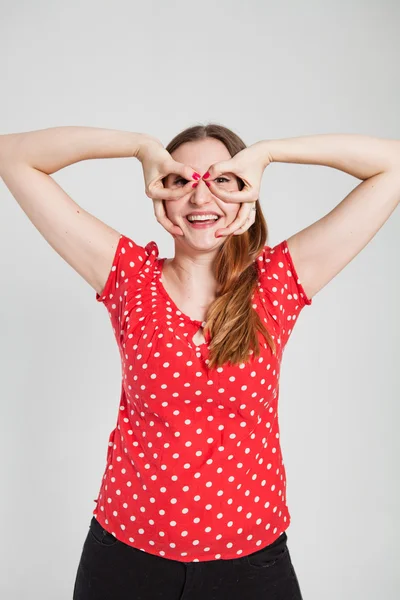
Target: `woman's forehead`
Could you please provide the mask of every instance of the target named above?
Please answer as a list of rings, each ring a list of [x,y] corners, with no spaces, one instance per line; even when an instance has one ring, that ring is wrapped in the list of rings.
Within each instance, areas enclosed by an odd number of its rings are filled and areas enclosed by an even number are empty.
[[[224,160],[228,160],[230,156],[229,152],[223,143],[218,140],[207,138],[207,139],[190,142],[183,144],[171,153],[174,159],[188,165],[193,168],[205,172],[210,165],[216,162]]]

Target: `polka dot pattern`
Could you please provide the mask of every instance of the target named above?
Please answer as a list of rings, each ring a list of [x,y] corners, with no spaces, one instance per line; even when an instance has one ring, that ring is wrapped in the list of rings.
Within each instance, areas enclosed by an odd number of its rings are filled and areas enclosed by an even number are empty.
[[[276,540],[290,525],[290,515],[286,502],[286,474],[281,452],[278,416],[279,379],[282,354],[302,308],[311,303],[298,278],[285,240],[273,248],[266,246],[256,261],[259,278],[253,297],[253,305],[277,344],[277,355],[273,355],[264,338],[259,334],[261,355],[256,359],[251,351],[247,363],[208,369],[209,336],[197,347],[192,338],[203,324],[182,313],[167,293],[161,281],[163,261],[153,240],[143,248],[122,234],[104,290],[95,298],[107,308],[121,357],[122,383],[117,423],[109,438],[105,469],[93,514],[103,527],[123,543],[152,554],[179,561],[190,562],[237,558],[254,552]]]

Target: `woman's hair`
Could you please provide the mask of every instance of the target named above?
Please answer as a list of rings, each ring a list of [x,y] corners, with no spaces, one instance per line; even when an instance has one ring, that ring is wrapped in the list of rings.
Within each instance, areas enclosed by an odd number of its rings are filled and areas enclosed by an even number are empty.
[[[213,264],[213,270],[218,285],[216,298],[208,308],[204,330],[209,332],[211,337],[208,368],[219,367],[228,362],[233,365],[248,361],[251,353],[257,358],[260,354],[260,349],[257,331],[261,332],[272,351],[276,352],[275,342],[263,324],[259,316],[252,306],[252,296],[257,285],[258,277],[257,267],[255,261],[265,245],[268,233],[267,225],[257,198],[255,222],[247,231],[239,235],[229,234],[221,246]],[[198,125],[185,129],[174,137],[166,147],[167,152],[171,153],[184,143],[210,138],[215,138],[223,143],[232,157],[245,148],[245,144],[239,136],[229,129],[219,124],[210,123],[206,125]],[[240,178],[238,183],[240,191],[245,186]]]

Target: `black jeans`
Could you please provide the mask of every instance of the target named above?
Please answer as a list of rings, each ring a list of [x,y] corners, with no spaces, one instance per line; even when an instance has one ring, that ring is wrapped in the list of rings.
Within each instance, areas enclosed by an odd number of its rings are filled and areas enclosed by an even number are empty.
[[[187,563],[168,559],[151,554],[122,543],[103,529],[93,515],[84,545],[77,572],[73,596],[73,600],[281,600],[302,600],[300,588],[287,545],[287,536],[285,532],[270,545],[249,555],[233,559],[192,562]]]

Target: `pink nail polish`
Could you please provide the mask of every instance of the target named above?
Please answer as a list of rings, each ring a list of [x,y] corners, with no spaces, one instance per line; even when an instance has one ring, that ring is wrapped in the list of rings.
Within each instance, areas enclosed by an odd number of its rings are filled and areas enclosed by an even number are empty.
[[[203,175],[203,179],[205,179],[209,177],[210,175],[210,174],[208,171]]]
[[[207,187],[210,187],[210,183],[205,181],[204,183],[205,183]]]
[[[196,183],[195,183],[191,186],[194,188],[196,188],[198,186],[198,182]]]
[[[201,175],[195,172],[192,177],[194,179],[200,179],[201,177]]]

